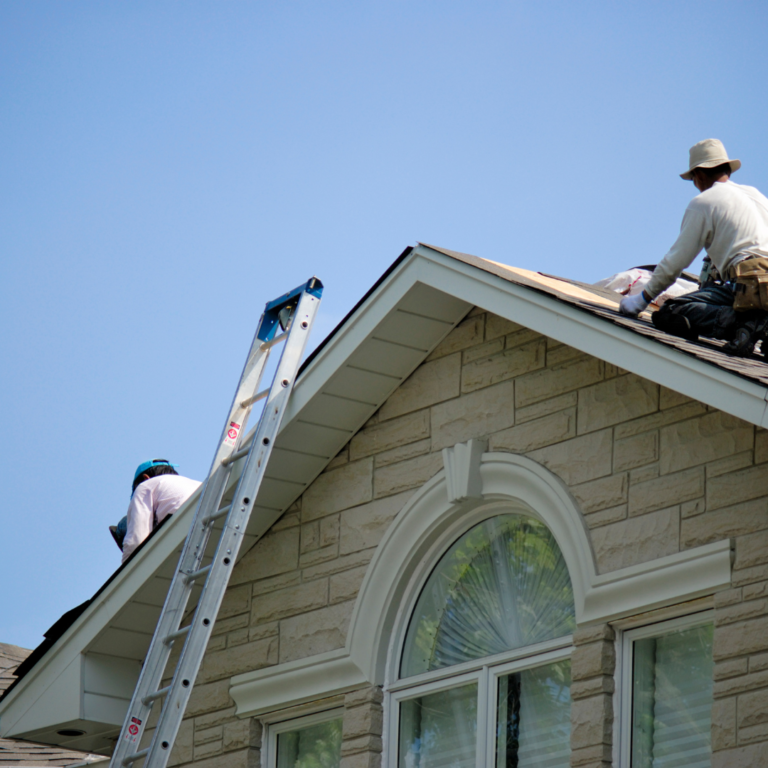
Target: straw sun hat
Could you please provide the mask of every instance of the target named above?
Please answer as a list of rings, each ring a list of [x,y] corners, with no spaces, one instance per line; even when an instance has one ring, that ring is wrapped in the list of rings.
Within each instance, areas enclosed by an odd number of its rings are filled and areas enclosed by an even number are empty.
[[[679,175],[686,180],[692,180],[692,171],[696,168],[700,167],[705,168],[712,168],[728,162],[733,173],[741,167],[741,161],[737,159],[732,160],[728,158],[728,155],[722,142],[716,139],[706,139],[695,144],[689,151],[690,158],[688,171]]]

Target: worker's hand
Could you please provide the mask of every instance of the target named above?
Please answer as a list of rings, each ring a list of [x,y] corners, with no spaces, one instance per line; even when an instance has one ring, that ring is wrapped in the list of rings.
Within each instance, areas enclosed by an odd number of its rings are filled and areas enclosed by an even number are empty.
[[[649,303],[645,298],[642,291],[635,295],[622,297],[619,308],[620,313],[632,317],[637,317],[642,311],[646,309]]]

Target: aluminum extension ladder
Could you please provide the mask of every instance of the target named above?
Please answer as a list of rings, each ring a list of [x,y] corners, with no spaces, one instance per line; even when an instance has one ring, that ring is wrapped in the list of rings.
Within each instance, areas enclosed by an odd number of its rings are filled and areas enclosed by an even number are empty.
[[[189,532],[110,763],[110,768],[123,768],[144,759],[144,768],[163,768],[167,764],[226,589],[291,391],[322,294],[322,283],[313,277],[305,284],[267,304],[261,318]],[[285,342],[270,389],[259,391],[259,385],[271,350],[281,342]],[[233,463],[242,457],[247,458],[231,504],[221,504]],[[240,447],[252,406],[265,398],[265,402],[253,440],[246,447]],[[148,748],[138,750],[151,709],[161,701],[162,707]],[[203,565],[215,521],[226,517],[211,563]],[[170,683],[160,688],[174,644],[182,642],[183,646]],[[203,588],[191,621],[182,626],[190,594],[195,584],[202,582]]]

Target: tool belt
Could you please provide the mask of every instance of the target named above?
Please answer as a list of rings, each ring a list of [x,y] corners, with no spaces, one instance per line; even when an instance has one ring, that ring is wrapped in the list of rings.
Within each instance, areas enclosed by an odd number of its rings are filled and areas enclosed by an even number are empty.
[[[768,258],[755,256],[746,259],[738,263],[729,270],[729,278],[735,282],[735,294],[733,308],[737,311],[744,311],[758,309],[768,311]]]

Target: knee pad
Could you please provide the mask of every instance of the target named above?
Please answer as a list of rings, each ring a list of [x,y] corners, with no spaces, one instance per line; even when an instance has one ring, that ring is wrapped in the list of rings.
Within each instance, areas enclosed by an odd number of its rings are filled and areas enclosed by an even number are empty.
[[[739,324],[739,318],[737,313],[732,307],[724,306],[718,312],[713,331],[713,337],[717,339],[728,340],[732,340],[735,332]]]
[[[680,308],[674,305],[670,306],[671,302],[668,302],[657,311],[652,314],[651,319],[654,326],[659,330],[672,335],[683,338],[690,341],[696,341],[698,338],[698,333],[693,330],[688,318],[675,310]]]

